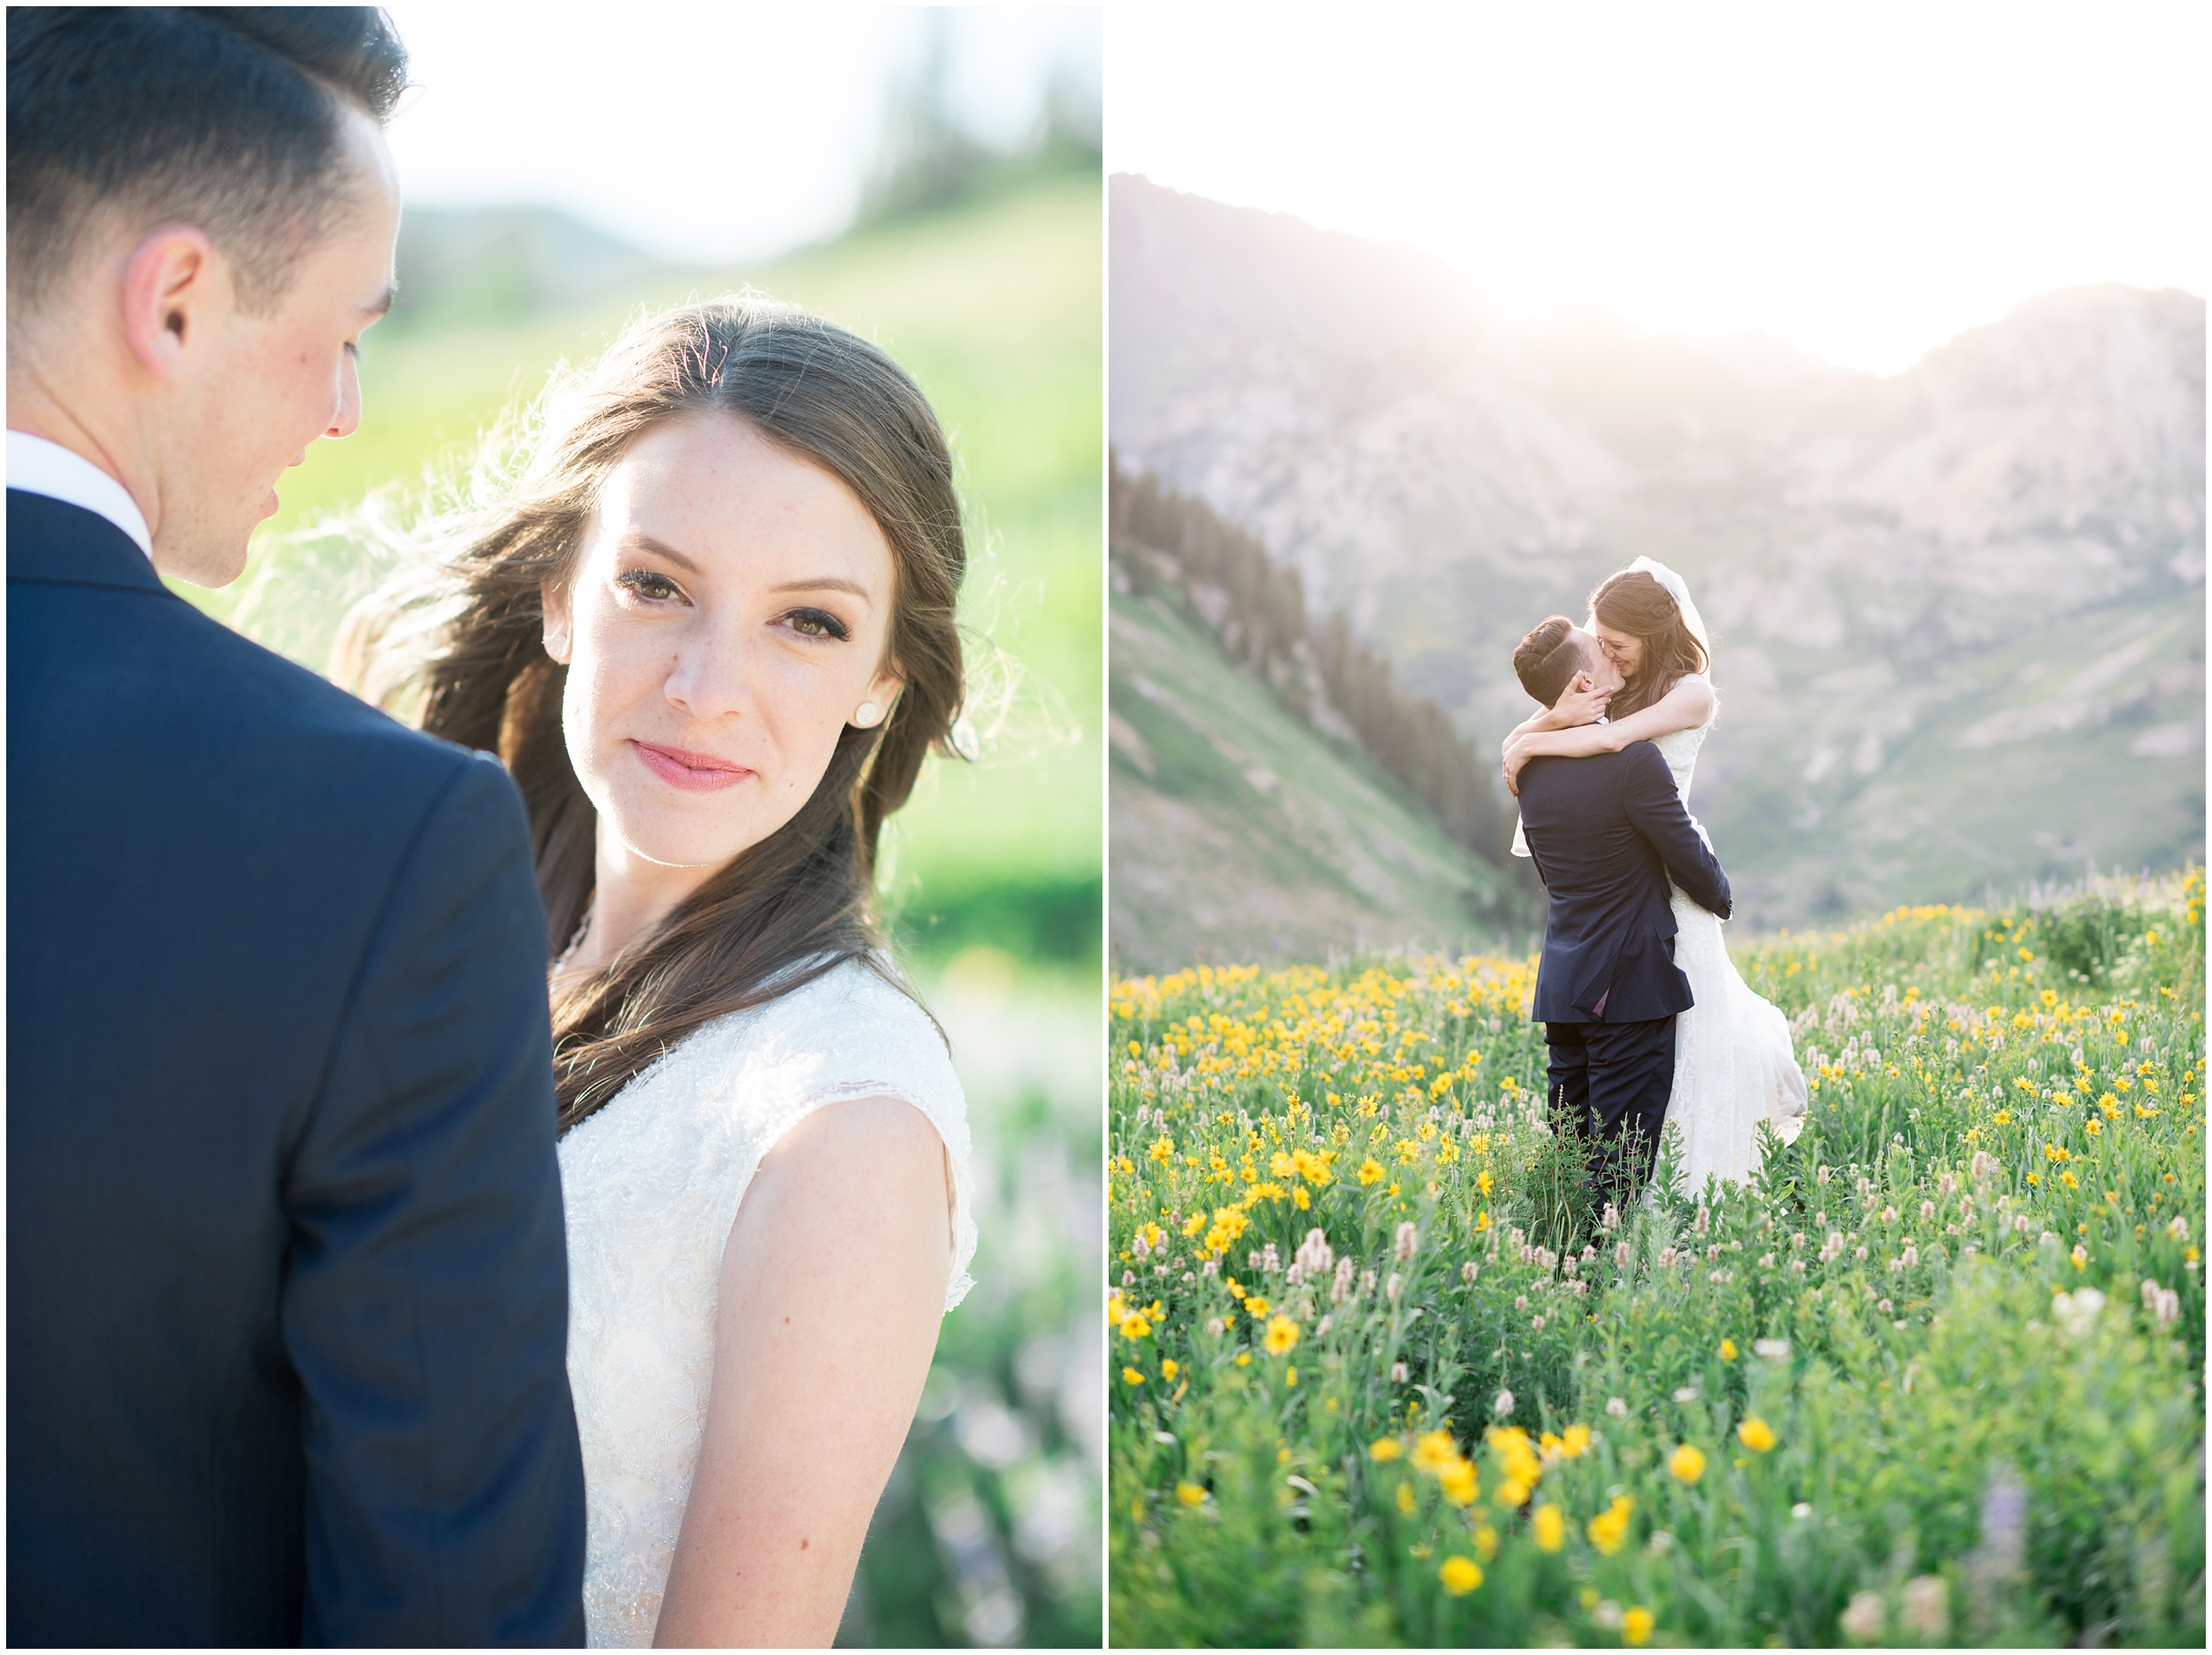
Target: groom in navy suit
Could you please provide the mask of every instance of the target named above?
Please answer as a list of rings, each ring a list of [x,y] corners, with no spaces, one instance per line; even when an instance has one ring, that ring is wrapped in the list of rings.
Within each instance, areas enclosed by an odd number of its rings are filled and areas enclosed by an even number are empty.
[[[1546,1025],[1550,1099],[1566,1108],[1594,1150],[1594,1177],[1601,1198],[1618,1201],[1652,1170],[1673,1080],[1675,1016],[1694,1003],[1687,978],[1673,962],[1671,878],[1696,902],[1724,919],[1732,912],[1728,879],[1691,821],[1663,758],[1650,742],[1640,741],[1589,758],[1533,757],[1519,772],[1519,804],[1531,854],[1548,894],[1548,913],[1532,1014]],[[1618,688],[1619,677],[1591,634],[1554,616],[1526,635],[1514,659],[1524,688],[1546,707],[1554,706],[1578,673],[1587,673],[1594,689]]]
[[[8,1635],[14,1644],[580,1644],[584,1490],[565,1367],[566,1277],[545,988],[547,941],[520,800],[495,762],[416,734],[204,617],[163,584],[229,582],[286,467],[358,423],[357,340],[390,301],[398,198],[380,128],[405,80],[402,47],[375,9],[14,9],[8,19]]]

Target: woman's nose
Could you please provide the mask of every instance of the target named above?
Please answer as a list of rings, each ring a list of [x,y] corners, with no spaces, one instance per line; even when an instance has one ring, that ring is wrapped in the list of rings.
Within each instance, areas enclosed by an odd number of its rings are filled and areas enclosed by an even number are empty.
[[[667,700],[698,722],[711,722],[743,709],[750,701],[748,658],[738,639],[716,629],[703,627],[680,645],[664,686]]]

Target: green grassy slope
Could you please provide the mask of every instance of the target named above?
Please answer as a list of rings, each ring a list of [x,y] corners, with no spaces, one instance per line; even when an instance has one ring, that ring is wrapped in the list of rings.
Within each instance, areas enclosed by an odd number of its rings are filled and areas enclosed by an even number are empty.
[[[1263,686],[1230,664],[1208,633],[1159,597],[1141,600],[1118,594],[1111,599],[1110,756],[1113,865],[1109,933],[1118,971],[1166,969],[1191,961],[1297,958],[1411,944],[1456,948],[1485,935],[1471,902],[1494,893],[1498,876],[1456,845],[1379,769],[1362,764],[1284,712]]]
[[[428,471],[451,471],[504,409],[539,392],[557,361],[587,361],[639,311],[748,287],[812,308],[883,345],[918,378],[955,443],[972,536],[965,619],[977,632],[982,762],[930,773],[887,835],[886,893],[925,952],[940,955],[974,940],[1072,964],[1095,956],[1102,780],[1094,730],[1099,682],[1102,489],[1101,202],[1097,178],[1059,173],[926,218],[885,226],[757,269],[655,272],[586,303],[518,318],[411,326],[404,304],[364,342],[365,425],[349,441],[313,444],[305,464],[279,484],[284,508],[257,536],[246,576],[225,592],[179,591],[252,636],[320,670],[343,609],[371,584],[371,572],[342,549],[288,542],[288,535],[385,486],[419,491]]]

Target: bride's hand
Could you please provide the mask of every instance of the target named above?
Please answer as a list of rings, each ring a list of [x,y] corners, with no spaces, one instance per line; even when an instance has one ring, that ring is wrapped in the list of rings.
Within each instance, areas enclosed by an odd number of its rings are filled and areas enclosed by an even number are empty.
[[[1521,769],[1531,755],[1530,744],[1524,737],[1509,742],[1505,750],[1503,761],[1503,774],[1508,791],[1517,798],[1518,793],[1517,778]]]
[[[1553,709],[1553,723],[1555,728],[1572,728],[1591,724],[1605,714],[1612,693],[1611,690],[1600,691],[1594,688],[1590,674],[1586,671],[1577,673]]]

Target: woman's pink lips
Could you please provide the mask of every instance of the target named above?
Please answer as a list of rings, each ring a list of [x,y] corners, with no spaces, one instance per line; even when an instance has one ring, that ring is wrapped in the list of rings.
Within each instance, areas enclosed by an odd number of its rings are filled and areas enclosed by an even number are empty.
[[[752,771],[712,755],[665,747],[633,739],[631,744],[640,758],[658,778],[684,791],[713,792],[733,785],[753,775]]]

